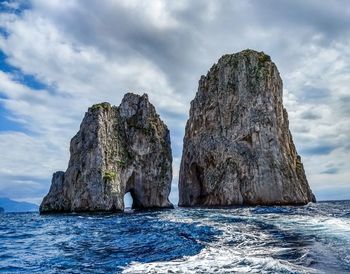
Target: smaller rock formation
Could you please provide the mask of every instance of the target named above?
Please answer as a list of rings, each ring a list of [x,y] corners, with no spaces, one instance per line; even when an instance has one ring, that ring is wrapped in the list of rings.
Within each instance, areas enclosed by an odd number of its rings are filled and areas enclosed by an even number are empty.
[[[151,208],[162,208],[173,207],[168,199],[172,178],[172,157],[169,131],[158,115],[153,105],[149,102],[146,93],[142,97],[128,92],[124,97],[119,107],[112,106],[108,103],[97,104],[90,107],[81,124],[79,132],[72,138],[70,148],[71,157],[66,172],[60,171],[53,174],[51,186],[49,192],[42,202],[40,209],[40,213],[57,212],[89,212],[100,211],[115,212],[124,210],[124,194],[130,192],[133,199],[132,207],[136,209]]]
[[[181,163],[179,181],[179,206],[208,206],[251,205],[270,205],[305,204],[315,200],[307,181],[301,159],[295,148],[289,128],[288,116],[282,102],[282,82],[277,68],[268,55],[251,50],[245,50],[236,54],[224,55],[210,70],[207,75],[200,78],[198,90],[194,99],[191,103],[190,115],[186,126],[182,159]]]

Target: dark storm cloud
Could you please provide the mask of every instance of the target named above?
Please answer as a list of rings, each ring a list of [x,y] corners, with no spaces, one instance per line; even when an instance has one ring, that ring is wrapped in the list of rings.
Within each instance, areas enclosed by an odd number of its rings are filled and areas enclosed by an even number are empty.
[[[77,5],[69,9],[64,13],[57,13],[54,11],[49,11],[52,19],[65,30],[65,33],[81,43],[95,47],[102,51],[107,56],[126,61],[130,58],[145,58],[152,61],[156,65],[164,72],[168,80],[181,91],[185,92],[187,80],[189,75],[188,70],[191,67],[187,64],[196,64],[194,51],[196,50],[196,42],[197,38],[195,33],[186,30],[187,25],[163,28],[150,22],[138,9],[130,9],[117,2],[109,5],[103,5],[98,1],[93,1],[84,1],[84,5]],[[200,13],[205,8],[205,4],[196,6],[196,11]],[[187,22],[181,22],[183,25]]]
[[[104,54],[113,58],[124,59],[142,57],[150,60],[165,73],[167,79],[179,94],[194,94],[199,77],[224,53],[231,53],[245,48],[270,49],[279,63],[287,65],[295,60],[296,47],[301,43],[310,43],[312,34],[324,33],[324,39],[332,40],[334,36],[347,30],[350,23],[346,8],[342,9],[339,4],[327,1],[322,2],[316,1],[207,1],[198,0],[186,2],[185,8],[175,8],[171,2],[165,2],[170,16],[177,24],[163,28],[151,22],[144,16],[142,10],[129,7],[117,2],[108,2],[104,5],[99,1],[88,0],[81,5],[73,5],[63,12],[46,9],[47,16],[63,29],[70,36],[81,43],[99,48]],[[274,34],[272,38],[260,37],[265,32]],[[258,35],[253,35],[254,28]],[[292,60],[289,55],[295,55]]]
[[[306,86],[305,85],[302,89],[301,100],[311,102],[318,102],[326,100],[331,96],[331,92],[327,89],[322,87]]]
[[[308,147],[306,147],[301,150],[301,154],[306,155],[327,155],[337,148],[337,146],[329,144],[325,144],[323,145],[319,145]]]
[[[339,168],[335,167],[331,167],[329,168],[325,169],[327,170],[322,171],[323,174],[337,174],[339,170]]]
[[[317,120],[323,117],[320,114],[316,113],[313,111],[305,111],[301,114],[301,118],[305,120]]]
[[[172,111],[168,109],[163,108],[159,108],[162,113],[167,120],[171,120],[178,121],[178,120],[183,121],[187,119],[188,118],[188,114],[180,113]]]
[[[341,96],[338,101],[338,105],[339,109],[338,109],[343,116],[348,117],[350,116],[350,96]]]
[[[272,24],[279,27],[285,27],[287,31],[290,28],[296,29],[296,27],[307,28],[314,32],[320,33],[325,36],[323,41],[327,43],[336,38],[344,36],[344,32],[349,32],[350,16],[349,2],[345,0],[337,1],[324,0],[326,1],[310,0],[306,1],[302,0],[286,1],[273,0],[261,1],[255,0],[250,2],[256,6],[256,14],[262,18],[270,18],[273,20],[267,20],[268,25]]]
[[[310,131],[310,127],[309,127],[306,125],[299,124],[299,125],[294,126],[293,128],[293,132],[298,133],[309,133]]]

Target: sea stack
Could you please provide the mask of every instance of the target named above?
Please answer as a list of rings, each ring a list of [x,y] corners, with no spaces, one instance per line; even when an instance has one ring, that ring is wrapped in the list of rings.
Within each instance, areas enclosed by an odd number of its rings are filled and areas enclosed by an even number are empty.
[[[133,199],[132,207],[136,209],[153,208],[167,208],[172,206],[168,198],[170,192],[172,177],[172,156],[169,131],[157,113],[154,107],[149,101],[147,95],[140,96],[129,92],[124,97],[119,107],[112,106],[108,103],[96,104],[89,108],[80,126],[79,132],[72,138],[70,146],[70,160],[66,172],[60,171],[53,174],[52,183],[49,192],[42,202],[40,209],[40,213],[65,212],[116,212],[124,210],[124,194],[130,192]]]
[[[276,66],[267,54],[251,50],[245,50],[239,53],[222,56],[206,75],[201,77],[198,90],[194,99],[191,103],[190,116],[186,126],[183,151],[179,179],[179,206],[219,206],[242,205],[302,205],[315,200],[305,175],[303,165],[294,145],[290,131],[287,112],[283,106],[282,97],[283,90],[282,81]]]

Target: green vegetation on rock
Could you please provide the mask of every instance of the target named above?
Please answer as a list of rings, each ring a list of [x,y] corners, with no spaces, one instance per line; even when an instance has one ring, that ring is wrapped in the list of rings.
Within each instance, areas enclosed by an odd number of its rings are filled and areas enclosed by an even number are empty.
[[[265,62],[271,62],[271,60],[270,56],[265,54],[266,53],[261,52],[259,55],[259,58],[258,56],[259,61],[264,63]]]
[[[117,162],[118,165],[123,167],[126,166],[127,163],[125,162],[127,161],[119,160]]]
[[[103,179],[107,181],[111,181],[115,180],[116,176],[116,173],[112,171],[106,171],[104,174]]]
[[[108,109],[112,106],[107,102],[103,102],[101,103],[92,105],[89,109],[93,111],[97,110],[98,109]]]

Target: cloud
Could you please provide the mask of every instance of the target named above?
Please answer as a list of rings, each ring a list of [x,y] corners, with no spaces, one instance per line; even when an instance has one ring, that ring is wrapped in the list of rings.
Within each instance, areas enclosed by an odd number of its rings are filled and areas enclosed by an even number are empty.
[[[307,155],[326,155],[331,153],[336,147],[337,146],[329,145],[320,145],[316,146],[308,147],[302,150],[302,154]]]
[[[31,191],[29,196],[37,198],[49,189],[50,174],[57,169],[65,169],[67,164],[69,139],[74,135],[87,108],[94,103],[104,101],[118,105],[124,93],[130,91],[149,94],[150,99],[170,129],[174,157],[174,174],[172,199],[176,199],[177,174],[181,157],[185,123],[188,116],[190,102],[194,97],[199,79],[221,55],[251,48],[268,52],[278,67],[284,82],[284,102],[289,114],[290,125],[297,148],[303,159],[311,186],[315,190],[323,189],[330,177],[336,186],[343,186],[349,183],[350,160],[347,152],[350,133],[349,93],[350,79],[350,12],[346,1],[298,1],[283,2],[275,0],[261,1],[254,0],[242,1],[181,0],[171,1],[152,0],[143,2],[126,0],[117,1],[75,0],[63,2],[56,0],[49,1],[35,0],[31,1],[6,1],[1,3],[0,32],[0,46],[3,54],[0,69],[0,113],[4,115],[0,129],[0,149],[6,155],[0,161],[0,184],[2,191],[12,197],[23,195],[13,191],[25,175],[32,182],[37,182],[41,187]],[[31,189],[30,184],[22,184],[21,189]],[[338,169],[334,174],[330,173],[332,167]]]
[[[331,167],[327,169],[322,172],[322,173],[327,174],[337,174],[339,170],[337,167]]]
[[[317,102],[323,102],[323,101],[328,99],[329,100],[330,95],[331,97],[331,92],[328,90],[324,88],[320,88],[306,85],[302,89],[303,94],[301,98],[302,99],[306,101]]]
[[[301,118],[307,120],[317,120],[321,118],[322,118],[320,114],[310,111],[305,111],[301,114]]]

